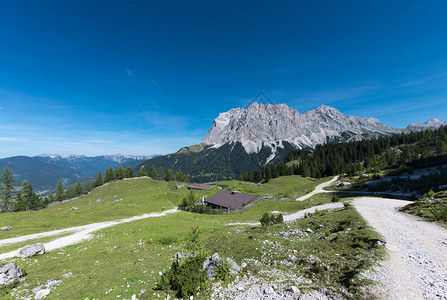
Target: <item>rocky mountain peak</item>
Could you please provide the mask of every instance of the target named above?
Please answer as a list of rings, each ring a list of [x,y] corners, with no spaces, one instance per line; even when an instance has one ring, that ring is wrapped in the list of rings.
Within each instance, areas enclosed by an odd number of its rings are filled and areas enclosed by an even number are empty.
[[[410,130],[413,131],[418,131],[430,129],[434,130],[442,126],[447,126],[447,121],[440,120],[440,119],[435,118],[429,120],[424,123],[412,123],[406,127]]]
[[[256,102],[245,108],[236,108],[220,114],[214,121],[207,135],[203,138],[202,143],[217,148],[226,143],[240,141],[248,153],[258,152],[263,146],[269,146],[275,151],[276,147],[281,147],[281,142],[286,141],[298,148],[311,147],[339,138],[343,132],[349,132],[354,140],[356,135],[368,134],[374,136],[388,135],[394,133],[401,132],[401,130],[384,125],[374,118],[362,118],[350,116],[346,116],[337,109],[329,106],[323,105],[302,115],[285,104],[261,104]]]

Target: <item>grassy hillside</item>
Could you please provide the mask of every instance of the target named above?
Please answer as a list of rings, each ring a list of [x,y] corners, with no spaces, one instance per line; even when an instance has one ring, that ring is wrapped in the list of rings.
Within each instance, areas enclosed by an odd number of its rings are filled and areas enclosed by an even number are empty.
[[[139,178],[137,179],[125,180],[116,182],[112,182],[96,190],[81,198],[64,203],[57,204],[38,211],[33,211],[6,213],[0,215],[0,227],[5,226],[12,226],[12,231],[0,231],[0,238],[4,238],[27,234],[53,230],[105,221],[116,220],[152,212],[158,212],[176,207],[184,196],[186,196],[188,192],[186,188],[176,189],[176,182],[155,181],[149,178]],[[210,195],[218,191],[216,189],[204,192],[197,191],[197,195],[201,195],[206,194]],[[71,210],[72,207],[78,207],[79,211]]]
[[[159,274],[171,266],[173,255],[179,251],[185,251],[185,237],[193,226],[199,226],[202,232],[203,250],[209,254],[217,252],[226,257],[232,257],[240,264],[245,261],[248,265],[243,274],[268,280],[274,272],[278,272],[287,279],[280,286],[294,282],[301,290],[320,289],[333,293],[357,293],[357,289],[362,283],[357,277],[358,273],[380,256],[380,249],[368,248],[378,236],[370,230],[354,209],[349,207],[333,213],[320,212],[309,218],[282,225],[277,225],[267,228],[234,227],[225,224],[233,222],[258,221],[264,212],[279,211],[285,214],[318,204],[331,202],[330,194],[315,195],[312,200],[297,202],[268,200],[245,212],[232,214],[216,215],[195,214],[183,211],[162,217],[145,219],[108,228],[96,232],[93,239],[30,259],[10,259],[27,273],[25,283],[12,290],[7,290],[4,299],[31,296],[31,289],[51,279],[62,280],[61,284],[54,289],[47,299],[117,299],[129,299],[135,294],[140,299],[155,299],[159,293],[164,298],[164,292],[155,289]],[[148,179],[135,179],[110,184],[83,198],[48,208],[28,215],[2,214],[1,224],[18,226],[22,233],[35,231],[31,225],[25,226],[16,216],[25,217],[37,228],[53,229],[93,222],[166,209],[173,207],[188,192],[185,188],[176,190],[172,183],[159,182]],[[258,192],[282,194],[289,193],[303,194],[303,188],[310,190],[321,182],[297,176],[279,178],[263,186],[252,186],[234,181],[225,183],[244,188],[255,188]],[[283,231],[298,229],[303,231],[309,227],[313,232],[289,240],[276,235]],[[290,253],[301,258],[284,265],[283,261],[288,259]],[[316,265],[307,258],[312,256],[320,262]],[[70,211],[71,206],[78,206],[80,211]],[[3,220],[4,215],[9,218],[9,224]],[[264,244],[267,239],[274,244]],[[42,225],[48,217],[47,226]],[[295,278],[302,278],[296,283]]]

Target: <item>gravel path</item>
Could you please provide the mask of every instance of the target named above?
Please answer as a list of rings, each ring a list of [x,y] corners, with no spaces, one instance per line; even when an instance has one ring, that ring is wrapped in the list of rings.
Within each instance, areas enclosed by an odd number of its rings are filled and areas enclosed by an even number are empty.
[[[311,192],[303,196],[296,199],[296,201],[303,201],[319,193],[329,193],[333,191],[324,190],[324,188],[329,186],[337,180],[338,180],[339,176],[335,176],[334,178],[329,181],[323,183],[319,185]]]
[[[158,213],[151,213],[115,221],[111,221],[96,223],[80,226],[40,233],[27,235],[8,239],[0,240],[0,246],[4,246],[22,242],[27,240],[40,238],[53,236],[73,232],[71,235],[59,238],[53,241],[46,243],[44,243],[46,251],[49,251],[70,245],[75,244],[92,237],[91,233],[98,230],[120,224],[153,217],[160,217],[172,213],[178,212],[177,208]],[[16,256],[18,251],[15,250],[7,253],[0,254],[0,260]]]
[[[388,258],[382,262],[382,266],[378,267],[373,271],[366,272],[365,276],[381,283],[372,290],[381,299],[447,299],[447,230],[437,225],[397,211],[396,209],[412,202],[402,200],[368,197],[361,197],[354,200],[353,205],[372,227],[384,237],[389,254]]]
[[[332,203],[324,204],[301,210],[291,214],[283,216],[284,222],[290,222],[304,217],[305,214],[308,213],[312,214],[318,210],[324,210],[341,208],[345,205],[344,204],[340,202],[335,202],[337,203]],[[245,223],[229,223],[225,225],[242,225],[253,226],[257,226],[261,225],[260,222],[249,222]]]

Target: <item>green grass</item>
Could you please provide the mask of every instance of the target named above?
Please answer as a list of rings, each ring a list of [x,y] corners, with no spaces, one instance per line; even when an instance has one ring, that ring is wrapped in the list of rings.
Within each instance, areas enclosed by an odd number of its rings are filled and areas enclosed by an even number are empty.
[[[258,194],[268,194],[275,195],[279,197],[289,198],[292,197],[299,197],[305,195],[305,191],[309,192],[315,189],[316,186],[333,178],[332,177],[328,177],[317,179],[295,175],[290,176],[285,176],[273,179],[266,183],[258,185],[253,183],[235,180],[217,182],[217,184],[223,188],[231,190],[236,190],[247,193]]]
[[[185,237],[193,226],[200,226],[204,245],[208,255],[217,252],[225,257],[233,257],[239,264],[245,260],[249,265],[246,271],[261,277],[268,277],[272,268],[284,273],[304,277],[311,281],[310,288],[322,287],[351,292],[361,285],[356,279],[356,272],[364,269],[380,256],[380,249],[366,249],[377,235],[366,227],[365,223],[353,208],[332,213],[320,212],[309,218],[282,225],[275,225],[268,228],[224,225],[230,222],[258,221],[264,212],[279,211],[285,214],[322,203],[331,202],[331,195],[321,194],[301,202],[268,200],[242,213],[218,215],[196,214],[182,211],[162,217],[150,218],[118,225],[98,231],[93,239],[36,257],[26,259],[14,258],[4,262],[14,261],[26,274],[26,281],[15,288],[6,297],[17,298],[31,295],[31,289],[51,279],[59,279],[63,281],[46,299],[114,299],[118,297],[129,299],[135,294],[141,299],[154,299],[163,293],[154,289],[159,278],[158,273],[166,270],[172,263],[172,256],[179,251],[185,251]],[[101,189],[84,198],[60,205],[61,210],[57,209],[58,205],[24,216],[36,219],[28,221],[38,226],[47,217],[55,222],[50,224],[54,226],[104,220],[108,218],[124,218],[123,213],[134,215],[166,209],[175,206],[188,191],[184,189],[176,190],[170,183],[158,182],[147,179],[139,179],[112,184]],[[284,181],[276,180],[278,194],[288,190],[292,184],[310,189],[321,182],[291,176]],[[323,264],[315,266],[307,260],[294,262],[293,266],[285,266],[278,263],[294,250],[301,259],[312,255],[319,258]],[[305,238],[286,239],[274,235],[292,228],[304,229],[311,228],[315,233]],[[58,216],[77,212],[69,210],[73,205],[90,215],[90,221],[79,213],[80,220],[73,218],[56,222]],[[261,242],[266,239],[281,244],[281,251],[277,251]],[[275,180],[269,186],[259,188],[274,190]],[[252,264],[253,259],[261,261],[259,267]],[[31,226],[22,228],[22,232],[31,231]],[[100,215],[106,212],[110,212],[106,218]],[[71,276],[67,278],[62,276],[70,272]],[[96,202],[99,197],[103,200],[101,204]],[[114,199],[124,199],[114,204]],[[4,225],[16,226],[5,221]],[[198,193],[203,193],[210,194],[210,190]],[[341,283],[347,278],[346,285]]]
[[[401,207],[401,211],[410,214],[426,219],[426,220],[435,222],[443,226],[447,226],[447,191],[442,191],[434,194],[433,199],[425,198],[420,199],[402,208]]]
[[[179,204],[182,198],[186,196],[189,191],[185,188],[177,189],[174,182],[155,181],[148,178],[137,179],[114,182],[100,188],[85,196],[75,200],[64,203],[57,204],[38,211],[30,211],[0,214],[0,227],[5,226],[11,226],[12,230],[0,232],[0,239],[35,233],[112,220],[116,220],[152,212],[158,212],[175,207]],[[207,195],[211,195],[219,190],[215,189],[206,191],[196,191],[196,196]],[[78,211],[70,209],[75,206],[78,207]]]

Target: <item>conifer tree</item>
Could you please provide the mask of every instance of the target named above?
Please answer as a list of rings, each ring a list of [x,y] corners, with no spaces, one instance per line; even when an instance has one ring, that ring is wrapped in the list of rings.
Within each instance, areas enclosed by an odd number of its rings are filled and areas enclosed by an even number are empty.
[[[8,211],[10,207],[14,194],[13,192],[15,184],[14,176],[12,172],[6,167],[5,167],[0,178],[1,186],[0,192],[1,200],[1,210],[4,212]]]
[[[154,165],[151,165],[151,168],[150,166],[148,174],[152,179],[156,179],[157,175],[157,173],[156,169]]]
[[[128,166],[125,171],[125,177],[128,178],[133,178],[134,176],[133,169],[129,166]]]
[[[125,173],[123,167],[120,165],[117,170],[116,173],[116,179],[120,180],[124,178],[125,177]]]
[[[82,194],[83,190],[83,189],[79,181],[78,180],[74,189],[74,195],[76,196],[80,196]]]
[[[56,193],[56,201],[61,201],[63,199],[64,195],[64,191],[62,181],[60,178],[57,184]]]
[[[101,172],[102,171],[99,171],[96,179],[95,184],[94,182],[95,187],[101,186],[104,183],[103,178]]]
[[[85,193],[89,193],[87,192],[91,191],[92,187],[89,179],[86,183],[84,190]]]
[[[138,176],[141,177],[148,176],[148,175],[144,166],[142,166],[139,171]]]
[[[172,169],[167,169],[166,172],[164,179],[167,181],[169,181],[173,180],[173,173]]]

